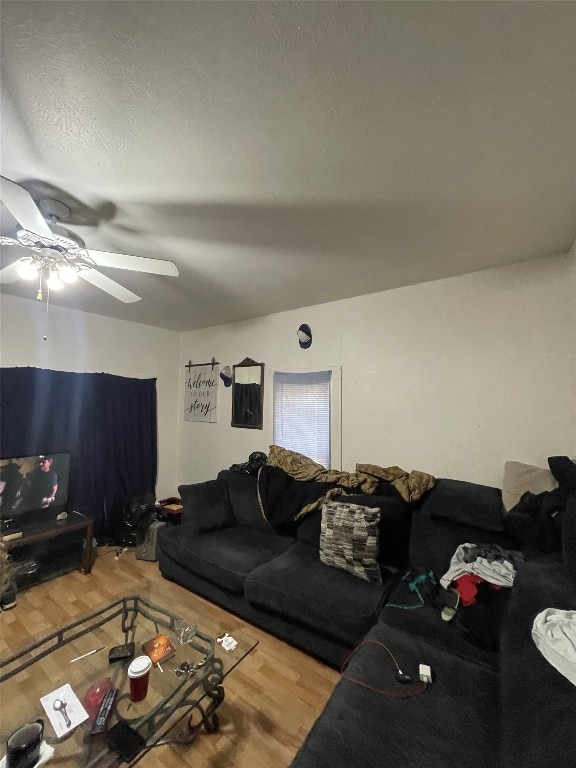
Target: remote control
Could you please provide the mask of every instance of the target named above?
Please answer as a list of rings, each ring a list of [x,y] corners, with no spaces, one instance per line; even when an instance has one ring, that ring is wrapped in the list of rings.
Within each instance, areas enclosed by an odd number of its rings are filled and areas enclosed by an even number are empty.
[[[105,731],[107,722],[109,718],[118,693],[118,689],[112,686],[106,693],[102,701],[96,718],[95,719],[90,732],[93,735],[99,734]]]

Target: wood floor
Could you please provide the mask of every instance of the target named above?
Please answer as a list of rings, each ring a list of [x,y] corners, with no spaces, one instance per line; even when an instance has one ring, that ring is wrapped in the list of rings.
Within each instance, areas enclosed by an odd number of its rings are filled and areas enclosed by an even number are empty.
[[[173,606],[186,607],[199,614],[205,613],[225,623],[232,630],[243,629],[259,641],[258,645],[225,680],[226,698],[218,710],[221,727],[217,734],[202,733],[191,746],[163,745],[152,750],[137,764],[143,768],[187,766],[200,768],[287,768],[340,677],[337,672],[277,639],[182,588],[163,579],[156,563],[136,560],[133,549],[116,561],[116,548],[102,547],[98,551],[92,574],[71,573],[20,592],[17,605],[13,610],[0,612],[0,653],[4,654],[20,645],[28,638],[87,611],[93,606],[128,592],[142,579],[161,579],[173,598]]]

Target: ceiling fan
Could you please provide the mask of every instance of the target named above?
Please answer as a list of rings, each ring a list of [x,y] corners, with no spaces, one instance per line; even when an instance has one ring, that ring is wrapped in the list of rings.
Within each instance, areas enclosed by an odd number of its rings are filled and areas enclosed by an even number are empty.
[[[170,261],[88,249],[80,237],[58,223],[70,216],[70,209],[58,200],[42,199],[37,204],[26,189],[10,179],[0,176],[0,200],[22,228],[17,230],[15,238],[0,236],[0,245],[17,246],[26,249],[26,254],[17,261],[0,270],[0,283],[11,283],[20,278],[39,281],[37,298],[42,301],[42,282],[44,278],[49,290],[59,290],[67,283],[72,283],[81,278],[125,303],[136,302],[141,298],[96,269],[98,266],[109,267],[167,276],[178,276],[179,272],[175,264]]]

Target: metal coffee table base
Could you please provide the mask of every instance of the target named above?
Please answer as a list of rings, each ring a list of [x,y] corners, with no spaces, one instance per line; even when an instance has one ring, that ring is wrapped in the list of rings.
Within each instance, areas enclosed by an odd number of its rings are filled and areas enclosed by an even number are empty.
[[[183,729],[178,733],[178,724],[174,724],[166,737],[154,742],[153,737],[170,718],[174,716],[176,710],[168,702],[164,702],[158,707],[150,712],[147,717],[133,722],[126,720],[132,727],[136,727],[140,733],[146,737],[149,732],[152,745],[157,746],[162,744],[175,743],[187,744],[193,741],[203,728],[208,733],[215,733],[219,728],[219,718],[215,712],[225,698],[223,683],[224,676],[222,660],[212,657],[200,666],[201,674],[198,678],[194,679],[199,671],[193,671],[189,682],[190,690],[185,692],[179,702],[176,709],[186,710],[185,715],[186,723]],[[201,692],[198,690],[201,684]]]
[[[208,733],[215,733],[220,726],[216,711],[224,699],[224,678],[258,642],[238,631],[238,648],[222,657],[216,655],[216,639],[221,629],[210,635],[197,628],[188,643],[178,644],[175,626],[181,617],[140,595],[130,595],[116,600],[33,641],[21,651],[0,660],[0,678],[3,699],[13,703],[0,724],[0,738],[4,737],[22,723],[43,716],[40,699],[48,691],[67,681],[80,698],[92,687],[107,679],[119,690],[113,714],[114,718],[132,727],[144,740],[142,751],[129,762],[134,763],[147,751],[158,744],[192,742],[202,729]],[[125,663],[108,664],[106,649],[133,641],[137,647],[163,631],[174,641],[175,653],[153,670],[146,700],[131,703]],[[106,733],[91,736],[90,729],[80,726],[64,739],[54,738],[49,729],[45,740],[56,747],[61,768],[112,768],[118,765],[119,757],[107,743]]]

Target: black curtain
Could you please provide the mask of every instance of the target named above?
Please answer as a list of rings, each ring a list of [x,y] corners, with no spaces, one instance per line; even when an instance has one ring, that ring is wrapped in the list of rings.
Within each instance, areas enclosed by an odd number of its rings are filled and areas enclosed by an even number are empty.
[[[69,488],[69,506],[93,518],[97,539],[105,538],[110,532],[110,513],[114,507],[142,494],[155,492],[157,472],[157,412],[155,379],[135,379],[100,373],[72,373],[33,368],[1,368],[0,373],[0,457],[66,452],[71,452]]]

